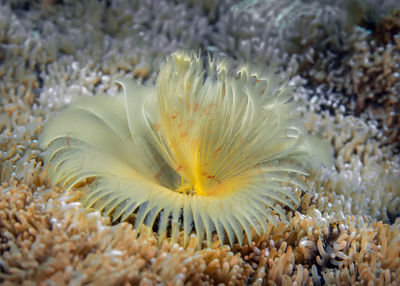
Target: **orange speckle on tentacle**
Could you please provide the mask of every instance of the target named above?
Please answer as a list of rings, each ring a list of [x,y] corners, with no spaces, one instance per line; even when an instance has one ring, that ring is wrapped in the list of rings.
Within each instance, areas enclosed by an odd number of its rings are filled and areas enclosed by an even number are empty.
[[[213,153],[214,156],[218,154],[217,153],[221,151],[223,147],[224,146],[220,146],[220,147],[216,149]]]
[[[156,173],[153,177],[156,181],[158,181],[162,175],[162,171],[159,171],[161,172]]]
[[[192,120],[188,120],[188,123],[190,127],[192,127],[194,123],[194,121]]]
[[[174,114],[169,117],[174,120],[175,119],[178,117],[179,113],[180,112],[178,112]]]
[[[216,103],[211,103],[209,104],[205,107],[203,108],[202,112],[207,115],[212,115],[216,106]]]
[[[213,175],[214,176],[209,175],[208,174],[207,179],[212,180],[219,184],[221,184],[221,182],[217,177]]]
[[[157,131],[161,131],[160,130],[161,127],[159,123],[155,123],[154,125],[153,123],[153,129]]]
[[[212,180],[218,183],[219,184],[221,184],[221,181],[217,176],[208,174],[207,172],[203,170],[200,174],[205,178],[208,180]]]

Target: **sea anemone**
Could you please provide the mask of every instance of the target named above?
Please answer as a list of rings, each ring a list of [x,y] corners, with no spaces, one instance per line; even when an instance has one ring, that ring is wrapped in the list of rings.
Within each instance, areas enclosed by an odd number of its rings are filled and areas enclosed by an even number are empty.
[[[68,189],[79,186],[84,191],[83,204],[111,216],[114,221],[134,218],[136,228],[143,224],[157,230],[161,240],[168,236],[175,242],[183,229],[184,245],[194,229],[199,248],[205,236],[209,246],[216,233],[222,243],[227,235],[230,243],[243,243],[244,233],[251,242],[253,230],[259,234],[267,229],[268,221],[273,220],[271,212],[278,202],[293,209],[299,204],[293,188],[307,189],[301,178],[307,175],[307,170],[320,164],[316,157],[329,158],[330,154],[316,138],[306,135],[298,119],[293,113],[295,106],[292,100],[292,88],[277,75],[272,72],[264,74],[245,65],[236,68],[226,59],[218,60],[210,56],[205,61],[198,55],[181,51],[171,55],[161,67],[156,86],[139,85],[130,80],[119,81],[124,91],[116,96],[99,95],[78,100],[51,119],[45,128],[40,140],[52,182]]]

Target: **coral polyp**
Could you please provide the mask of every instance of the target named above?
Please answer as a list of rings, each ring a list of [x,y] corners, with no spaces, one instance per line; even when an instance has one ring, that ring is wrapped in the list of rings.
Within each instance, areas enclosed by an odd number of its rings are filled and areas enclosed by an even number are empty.
[[[46,150],[45,157],[53,183],[71,189],[87,178],[91,181],[83,187],[84,195],[82,203],[111,216],[116,221],[135,217],[135,227],[145,224],[156,229],[161,240],[170,235],[172,242],[177,240],[179,232],[183,230],[184,243],[187,243],[190,233],[195,231],[199,247],[205,238],[210,245],[215,234],[223,241],[243,243],[244,233],[250,242],[253,231],[259,234],[267,229],[268,221],[272,220],[271,209],[276,208],[276,202],[295,209],[298,203],[294,188],[306,189],[301,179],[309,169],[330,156],[318,139],[306,135],[299,120],[293,113],[295,106],[292,100],[292,88],[272,72],[265,74],[246,65],[234,68],[228,59],[218,60],[210,56],[204,61],[195,53],[177,52],[169,56],[162,66],[155,87],[136,84],[130,80],[119,81],[124,91],[115,97],[102,95],[79,99],[49,121],[41,138],[41,146]]]

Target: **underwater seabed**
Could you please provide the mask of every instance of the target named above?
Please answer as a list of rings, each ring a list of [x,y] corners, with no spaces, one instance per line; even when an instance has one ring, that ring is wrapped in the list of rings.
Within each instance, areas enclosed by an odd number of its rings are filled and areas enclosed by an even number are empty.
[[[400,285],[400,162],[399,158],[400,66],[400,5],[394,1],[299,1],[279,0],[238,1],[180,0],[96,1],[33,1],[12,0],[0,2],[0,254],[0,283],[4,285],[121,285],[184,285],[213,285],[221,283],[228,285]],[[69,104],[84,96],[103,94],[113,98],[121,91],[115,81],[124,77],[148,85],[154,85],[161,65],[166,57],[177,50],[200,50],[205,54],[209,51],[216,56],[230,58],[234,67],[247,63],[264,72],[274,67],[283,78],[290,75],[289,86],[297,86],[293,95],[298,118],[309,134],[326,139],[332,146],[334,159],[332,168],[319,167],[302,179],[309,191],[292,187],[292,194],[299,204],[291,208],[278,203],[270,214],[277,222],[266,221],[263,231],[251,229],[252,242],[244,235],[242,244],[220,244],[215,233],[208,246],[205,239],[200,249],[194,232],[185,240],[183,233],[179,232],[174,243],[169,240],[170,230],[162,241],[145,224],[134,230],[134,216],[122,223],[82,205],[84,186],[91,183],[90,179],[68,190],[52,183],[38,141],[46,123]]]

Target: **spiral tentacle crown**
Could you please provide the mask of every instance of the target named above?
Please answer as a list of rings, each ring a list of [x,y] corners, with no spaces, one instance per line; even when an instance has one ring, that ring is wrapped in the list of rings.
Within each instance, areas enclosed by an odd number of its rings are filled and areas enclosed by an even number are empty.
[[[244,233],[251,242],[252,231],[260,234],[266,230],[268,221],[272,220],[271,210],[279,203],[295,209],[298,203],[293,188],[306,189],[301,179],[311,167],[319,166],[321,157],[328,158],[327,152],[317,139],[305,134],[300,121],[293,113],[295,106],[292,100],[292,89],[274,73],[263,73],[246,65],[234,69],[228,59],[214,59],[210,57],[204,61],[198,55],[181,51],[170,55],[161,67],[156,86],[139,85],[130,80],[119,81],[124,90],[117,96],[98,95],[79,99],[58,114],[48,122],[40,139],[50,176],[53,182],[69,189],[90,178],[91,183],[84,186],[83,204],[111,216],[114,221],[135,217],[135,227],[145,224],[156,229],[161,240],[168,236],[175,242],[181,230],[186,244],[191,232],[196,232],[199,248],[205,238],[210,245],[215,234],[223,241],[243,243]]]

